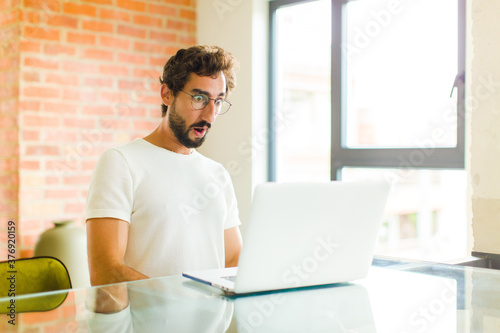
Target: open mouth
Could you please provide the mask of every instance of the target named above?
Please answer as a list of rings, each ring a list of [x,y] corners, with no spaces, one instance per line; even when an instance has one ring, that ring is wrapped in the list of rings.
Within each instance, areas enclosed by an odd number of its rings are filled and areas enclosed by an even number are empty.
[[[205,134],[207,130],[207,128],[205,127],[194,127],[193,129],[196,136],[199,137],[203,137]]]

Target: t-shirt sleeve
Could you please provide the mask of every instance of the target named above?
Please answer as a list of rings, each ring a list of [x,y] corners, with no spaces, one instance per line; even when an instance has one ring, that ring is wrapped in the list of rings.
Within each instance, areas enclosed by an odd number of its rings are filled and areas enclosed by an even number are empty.
[[[128,165],[123,155],[118,150],[110,149],[105,152],[100,158],[94,170],[87,196],[86,207],[86,219],[95,218],[115,218],[130,222],[133,203],[133,179]]]
[[[228,211],[227,212],[226,218],[224,222],[224,229],[228,229],[240,225],[241,223],[239,216],[238,206],[233,184],[230,176],[228,172],[224,169],[224,174],[226,178],[225,185],[225,194]]]

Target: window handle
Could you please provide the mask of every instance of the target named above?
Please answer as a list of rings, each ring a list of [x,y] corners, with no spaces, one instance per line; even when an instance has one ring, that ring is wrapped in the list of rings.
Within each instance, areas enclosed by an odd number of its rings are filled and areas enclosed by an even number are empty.
[[[465,77],[465,73],[464,71],[462,72],[457,74],[456,76],[451,90],[450,97],[451,98],[453,94],[455,88],[458,88],[459,84],[463,84],[464,82]]]

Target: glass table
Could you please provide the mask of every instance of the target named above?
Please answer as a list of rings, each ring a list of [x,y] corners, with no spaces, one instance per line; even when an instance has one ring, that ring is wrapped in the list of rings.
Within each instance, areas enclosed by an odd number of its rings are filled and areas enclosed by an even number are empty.
[[[104,286],[27,295],[14,298],[16,306],[28,301],[30,308],[38,307],[37,312],[9,313],[8,306],[13,303],[11,299],[1,299],[0,332],[196,332],[334,332],[355,333],[375,332],[392,333],[435,332],[500,332],[500,271],[490,269],[421,262],[409,262],[402,260],[376,257],[367,277],[350,283],[322,286],[236,297],[227,297],[216,289],[178,276],[165,277]],[[42,308],[49,303],[51,308]]]

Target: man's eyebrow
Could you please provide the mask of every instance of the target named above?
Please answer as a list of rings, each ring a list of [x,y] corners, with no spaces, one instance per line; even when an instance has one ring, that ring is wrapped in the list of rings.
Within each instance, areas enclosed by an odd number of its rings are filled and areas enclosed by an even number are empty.
[[[192,90],[191,88],[191,92],[195,94],[203,94],[207,96],[210,96],[210,93],[206,91],[205,91],[197,88],[193,88]],[[221,97],[223,97],[227,94],[224,92],[220,92],[218,96]]]

